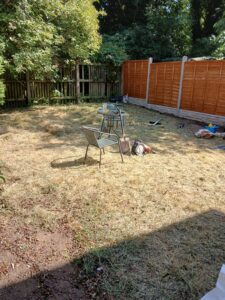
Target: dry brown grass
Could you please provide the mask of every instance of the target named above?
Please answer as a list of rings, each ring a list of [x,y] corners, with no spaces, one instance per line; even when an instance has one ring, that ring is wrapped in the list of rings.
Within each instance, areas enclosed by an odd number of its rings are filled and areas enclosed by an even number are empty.
[[[221,139],[204,140],[195,138],[192,133],[198,126],[193,122],[179,119],[133,106],[126,106],[127,117],[126,130],[131,139],[140,138],[152,147],[155,153],[143,157],[127,156],[124,164],[120,164],[120,158],[115,149],[109,149],[103,157],[102,169],[98,168],[98,151],[92,148],[89,153],[90,157],[86,166],[82,165],[86,142],[80,130],[82,123],[99,126],[100,118],[96,113],[98,104],[84,104],[77,106],[47,107],[36,107],[26,110],[1,113],[0,126],[5,127],[5,133],[0,136],[0,155],[7,184],[1,187],[0,198],[1,223],[6,231],[12,219],[19,225],[52,232],[60,231],[62,228],[71,233],[73,246],[69,258],[80,259],[82,267],[89,273],[98,265],[103,266],[103,274],[98,282],[97,290],[105,290],[116,298],[139,299],[197,299],[214,285],[220,266],[225,260],[225,238],[224,231],[225,197],[224,178],[225,152],[210,150],[209,147],[224,143]],[[162,126],[150,127],[147,122],[162,117]],[[184,123],[184,128],[178,128],[180,123]]]

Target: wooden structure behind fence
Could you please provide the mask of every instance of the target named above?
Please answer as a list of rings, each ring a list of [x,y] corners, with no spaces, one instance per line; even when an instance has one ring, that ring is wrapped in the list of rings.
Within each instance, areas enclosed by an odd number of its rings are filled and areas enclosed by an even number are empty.
[[[54,78],[39,80],[35,79],[30,73],[28,78],[26,74],[22,74],[16,79],[12,78],[9,74],[5,74],[6,95],[5,100],[7,106],[21,106],[33,101],[39,102],[48,100],[50,103],[56,101],[63,101],[63,103],[68,101],[75,102],[81,98],[102,98],[109,97],[112,95],[116,95],[121,94],[121,71],[118,67],[116,77],[114,73],[114,81],[111,80],[111,71],[106,65],[77,65],[73,67],[60,67],[57,76]]]
[[[130,97],[148,104],[162,106],[179,110],[184,110],[215,115],[225,116],[225,60],[217,61],[213,60],[205,61],[190,61],[172,62],[154,63],[148,64],[148,60],[128,61],[123,64],[123,92]]]

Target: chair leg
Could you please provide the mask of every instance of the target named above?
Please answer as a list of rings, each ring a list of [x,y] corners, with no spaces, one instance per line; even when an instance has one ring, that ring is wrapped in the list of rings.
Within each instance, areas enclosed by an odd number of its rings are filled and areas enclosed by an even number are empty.
[[[101,167],[101,163],[102,153],[102,149],[100,149],[100,155],[99,168]]]
[[[122,164],[124,162],[123,157],[121,146],[119,141],[118,145],[119,147],[119,151],[121,156]]]
[[[86,150],[84,162],[84,165],[86,163],[87,155],[89,147],[89,145],[88,143]]]

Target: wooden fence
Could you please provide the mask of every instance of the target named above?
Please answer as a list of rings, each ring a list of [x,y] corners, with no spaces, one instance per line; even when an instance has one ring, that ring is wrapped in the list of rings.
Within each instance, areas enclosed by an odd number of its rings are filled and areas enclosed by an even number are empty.
[[[6,96],[5,98],[6,106],[22,106],[34,101],[39,102],[48,100],[50,103],[56,101],[61,101],[65,102],[70,101],[75,102],[81,98],[105,98],[113,95],[117,95],[121,93],[121,70],[119,67],[112,81],[111,71],[106,65],[77,65],[73,67],[61,67],[55,77],[51,79],[37,80],[32,75],[22,74],[17,79],[11,78],[9,74],[5,74]]]
[[[205,114],[212,116],[225,116],[225,60],[217,61],[213,60],[205,61],[188,61],[185,56],[181,62],[172,62],[152,63],[148,60],[132,61],[126,61],[123,65],[123,93],[128,95],[129,97],[142,105],[154,108],[162,109],[164,112],[168,107],[168,112],[172,112],[177,115],[182,115],[182,112],[188,112],[191,117],[191,112],[195,112],[201,114],[206,117]]]

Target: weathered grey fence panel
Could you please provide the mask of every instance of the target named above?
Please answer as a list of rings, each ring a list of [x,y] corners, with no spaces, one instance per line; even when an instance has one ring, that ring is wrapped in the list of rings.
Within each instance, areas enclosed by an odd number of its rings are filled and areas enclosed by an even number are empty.
[[[79,65],[71,67],[60,67],[57,76],[54,78],[39,80],[35,79],[31,74],[26,74],[26,76],[21,76],[24,80],[14,79],[10,78],[9,73],[5,79],[6,89],[6,104],[10,102],[26,101],[24,102],[27,103],[34,101],[49,100],[79,100],[79,98],[103,98],[122,93],[121,92],[121,71],[119,67],[115,74],[115,69],[114,72],[114,80],[111,79],[110,69],[104,65]]]

